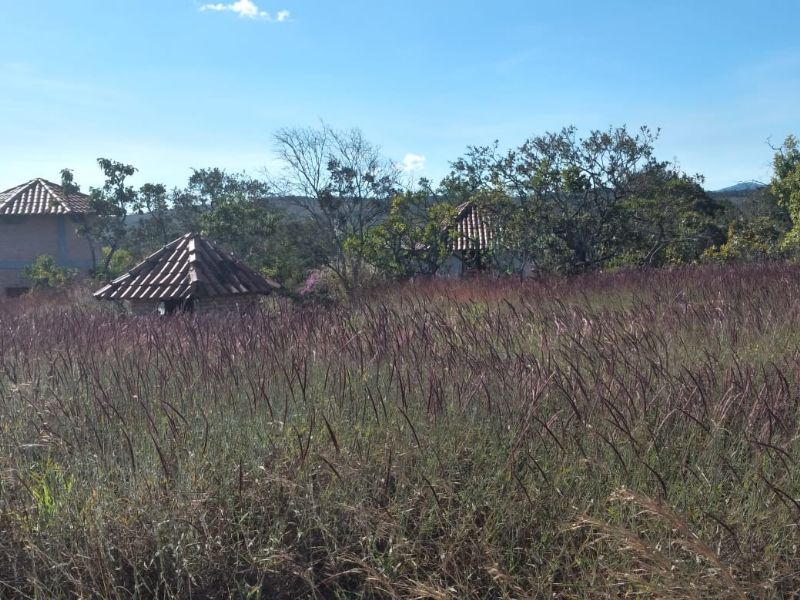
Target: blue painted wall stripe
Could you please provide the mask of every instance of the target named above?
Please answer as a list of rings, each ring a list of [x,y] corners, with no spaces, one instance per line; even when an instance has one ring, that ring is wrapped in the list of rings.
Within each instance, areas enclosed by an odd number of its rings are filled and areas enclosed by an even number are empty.
[[[57,264],[63,264],[68,260],[66,232],[66,217],[63,215],[57,215],[57,226],[58,254],[56,260]]]
[[[0,262],[0,270],[7,270],[18,271],[30,265],[34,261],[30,260],[4,260]],[[56,263],[60,266],[71,268],[88,269],[92,267],[92,263],[91,259],[85,260],[72,259],[68,260],[60,261]]]

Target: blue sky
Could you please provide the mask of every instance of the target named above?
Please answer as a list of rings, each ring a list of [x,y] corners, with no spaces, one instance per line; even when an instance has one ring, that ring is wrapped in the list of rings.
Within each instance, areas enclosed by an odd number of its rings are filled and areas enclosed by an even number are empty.
[[[184,185],[192,167],[216,166],[258,174],[263,167],[274,167],[272,133],[282,126],[313,126],[322,119],[336,128],[359,127],[390,159],[415,165],[414,176],[438,180],[467,146],[499,140],[504,149],[521,143],[525,138],[574,123],[582,131],[616,125],[661,127],[658,156],[677,160],[686,172],[705,174],[711,190],[744,180],[769,178],[770,140],[777,145],[789,133],[800,134],[800,0],[635,0],[487,1],[279,0],[225,0],[208,4],[198,0],[0,0],[0,189],[39,176],[57,180],[61,167],[71,167],[83,188],[103,181],[94,159],[103,156],[133,164],[140,170],[135,180]]]

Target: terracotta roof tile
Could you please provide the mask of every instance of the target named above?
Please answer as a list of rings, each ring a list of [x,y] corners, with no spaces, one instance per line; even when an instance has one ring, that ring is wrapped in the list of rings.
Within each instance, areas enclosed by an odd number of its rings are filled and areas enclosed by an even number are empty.
[[[485,250],[489,248],[495,237],[495,230],[491,217],[470,201],[458,206],[451,245],[453,250]]]
[[[213,243],[199,235],[189,233],[171,242],[150,256],[126,273],[94,293],[95,298],[114,300],[147,299],[161,300],[172,299],[182,299],[239,294],[267,294],[279,288],[278,284],[264,277],[243,263],[233,255],[221,250]]]
[[[78,192],[72,193],[67,197],[60,185],[38,178],[0,193],[0,214],[13,215],[79,214],[86,214],[91,212],[88,195]]]

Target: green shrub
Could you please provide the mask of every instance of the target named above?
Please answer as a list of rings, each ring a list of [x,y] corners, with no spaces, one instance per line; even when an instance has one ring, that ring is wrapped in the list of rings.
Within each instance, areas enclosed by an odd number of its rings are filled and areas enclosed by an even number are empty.
[[[712,247],[703,252],[703,261],[714,262],[749,261],[776,258],[783,256],[781,240],[783,232],[773,220],[767,217],[756,217],[749,220],[742,220],[729,224],[726,242],[718,247]]]
[[[73,280],[77,273],[74,270],[58,266],[54,258],[48,255],[39,255],[31,264],[24,268],[22,272],[24,277],[31,281],[33,289],[58,289],[63,287]]]

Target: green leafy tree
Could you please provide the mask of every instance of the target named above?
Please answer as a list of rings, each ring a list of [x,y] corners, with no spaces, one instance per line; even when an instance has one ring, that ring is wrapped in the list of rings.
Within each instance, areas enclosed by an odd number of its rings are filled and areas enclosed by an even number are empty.
[[[72,169],[65,168],[60,171],[61,184],[64,195],[69,199],[69,196],[79,192],[80,188],[74,179],[74,173]]]
[[[516,252],[516,264],[525,266],[529,263],[539,270],[578,272],[602,267],[626,252],[627,204],[631,199],[641,195],[644,182],[640,175],[657,167],[653,145],[659,134],[644,126],[634,133],[623,127],[591,131],[587,138],[579,138],[573,126],[560,131],[531,138],[502,157],[496,153],[496,146],[472,147],[465,158],[454,161],[452,171],[442,184],[450,194],[463,198],[465,194],[476,195],[479,190],[495,194],[504,193],[517,209],[503,211],[505,252]]]
[[[639,192],[639,173],[654,166],[653,145],[658,135],[644,127],[634,134],[623,127],[592,131],[585,140],[577,137],[575,128],[567,128],[558,133],[552,133],[529,140],[507,158],[503,166],[504,172],[524,204],[532,207],[531,217],[542,221],[548,229],[559,252],[564,251],[562,269],[568,271],[585,271],[602,266],[625,250],[625,202]]]
[[[722,244],[707,249],[702,256],[704,260],[714,262],[753,261],[778,258],[784,255],[780,242],[787,230],[777,220],[766,216],[756,216],[747,218],[740,218],[729,223],[726,238]]]
[[[148,218],[141,221],[138,227],[139,235],[155,242],[156,248],[166,244],[180,235],[171,213],[167,190],[163,184],[146,183],[139,190],[139,202],[140,212],[146,213]]]
[[[492,233],[491,243],[483,251],[482,261],[496,272],[523,275],[530,272],[558,271],[560,267],[560,260],[567,252],[562,243],[549,229],[546,221],[542,219],[543,209],[541,201],[536,198],[526,198],[523,202],[511,195],[507,187],[495,183],[492,188],[476,192],[470,200],[478,209],[483,219],[487,221]]]
[[[552,232],[543,216],[545,212],[543,198],[532,192],[529,179],[516,176],[518,154],[513,151],[504,156],[498,153],[498,141],[490,146],[469,146],[467,152],[451,164],[451,173],[442,180],[439,194],[450,202],[460,204],[466,202],[473,202],[485,217],[491,220],[497,234],[491,247],[484,252],[487,263],[492,265],[496,270],[514,272],[520,275],[530,271],[559,271],[566,250],[562,243]]]
[[[451,172],[443,178],[438,193],[449,202],[456,205],[473,200],[476,194],[499,186],[501,179],[501,171],[500,166],[502,159],[498,152],[498,143],[496,140],[492,145],[482,146],[468,146],[465,154],[451,163]]]
[[[273,236],[276,230],[277,217],[265,204],[257,199],[234,194],[217,198],[206,212],[200,217],[201,231],[210,238],[221,243],[228,249],[234,252],[247,262],[260,267],[274,267],[276,260]]]
[[[96,256],[94,270],[97,275],[107,276],[109,265],[117,251],[125,242],[128,232],[125,221],[128,214],[140,208],[138,192],[126,181],[137,171],[133,166],[100,157],[97,161],[106,178],[102,188],[91,188],[89,203],[94,216],[79,226],[79,232],[88,237],[93,245],[109,249],[102,255],[102,264],[98,265]]]
[[[668,264],[690,263],[699,259],[707,249],[725,242],[724,226],[721,222],[723,206],[704,191],[701,176],[691,177],[662,162],[639,174],[638,194],[627,199],[623,206],[623,216],[625,224],[624,251],[612,264],[619,266],[662,266]]]
[[[790,253],[791,249],[784,241],[786,235],[792,227],[792,220],[787,207],[779,203],[771,185],[753,189],[715,194],[724,208],[723,217],[727,224],[727,233],[725,241],[718,246],[706,250],[702,259],[714,261],[747,261],[780,258]]]
[[[386,276],[400,279],[421,275],[434,274],[449,253],[448,224],[452,223],[455,216],[455,207],[438,199],[427,180],[422,179],[418,191],[408,191],[397,195],[391,200],[389,212],[385,220],[370,229],[364,240],[364,246],[361,250],[368,261]]]
[[[285,284],[292,285],[302,280],[307,272],[317,264],[307,242],[314,236],[309,224],[284,210],[273,193],[269,183],[242,173],[230,173],[218,168],[194,170],[185,189],[175,191],[172,196],[172,223],[183,231],[199,231],[235,253],[250,265]]]
[[[219,168],[204,168],[194,169],[186,187],[173,193],[172,202],[175,222],[182,231],[200,231],[203,227],[204,215],[221,202],[229,203],[233,200],[266,204],[272,190],[267,182],[254,178],[244,173],[231,173]]]
[[[792,226],[784,239],[784,249],[796,252],[800,247],[800,144],[795,136],[789,135],[785,140],[782,146],[776,149],[773,160],[773,176],[771,184],[772,191],[776,198],[778,205],[787,210],[791,219]]]

